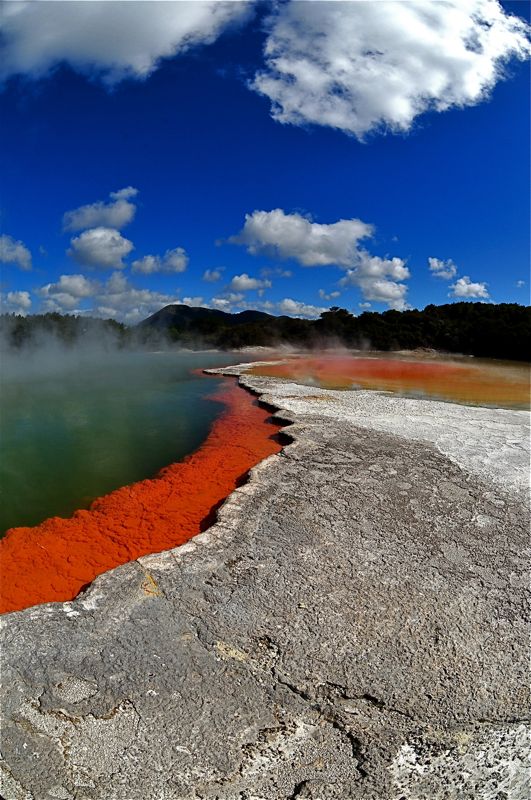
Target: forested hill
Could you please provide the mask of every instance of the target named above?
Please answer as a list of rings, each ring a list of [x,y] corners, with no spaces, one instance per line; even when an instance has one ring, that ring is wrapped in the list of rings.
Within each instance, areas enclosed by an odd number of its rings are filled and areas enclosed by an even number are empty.
[[[429,305],[423,310],[368,312],[355,316],[344,309],[333,307],[315,321],[288,317],[276,317],[256,311],[229,314],[220,311],[179,306],[167,306],[140,324],[142,332],[166,330],[173,341],[192,344],[200,340],[202,344],[228,349],[246,346],[271,345],[286,343],[303,348],[317,348],[338,345],[355,348],[364,347],[381,350],[428,348],[451,352],[506,359],[529,360],[531,349],[531,308],[515,304],[496,304],[461,302],[439,306]]]
[[[4,315],[0,317],[0,336],[3,347],[14,348],[37,346],[42,339],[50,336],[62,343],[74,346],[89,339],[105,345],[123,347],[152,346],[167,343],[187,347],[233,349],[239,347],[289,344],[297,348],[322,348],[338,346],[384,350],[431,348],[442,351],[503,359],[530,360],[531,344],[531,308],[515,304],[493,304],[470,302],[460,302],[440,306],[430,305],[423,310],[366,312],[356,317],[343,308],[333,307],[314,321],[284,316],[276,317],[253,309],[233,315],[219,310],[179,305],[167,306],[133,328],[113,321],[66,315],[51,314],[23,317]]]

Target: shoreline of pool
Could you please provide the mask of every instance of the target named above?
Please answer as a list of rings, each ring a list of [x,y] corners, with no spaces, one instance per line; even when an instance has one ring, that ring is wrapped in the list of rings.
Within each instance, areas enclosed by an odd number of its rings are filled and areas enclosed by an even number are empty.
[[[245,366],[227,368],[284,425],[291,443],[251,468],[247,481],[226,497],[212,526],[180,547],[138,559],[101,575],[75,601],[37,606],[2,618],[4,689],[4,794],[18,798],[82,792],[89,785],[92,799],[152,797],[174,799],[293,796],[302,783],[313,797],[331,785],[337,797],[386,799],[423,796],[444,800],[450,787],[459,796],[473,793],[478,785],[505,792],[514,800],[526,798],[529,689],[527,677],[528,500],[523,478],[528,462],[520,437],[529,424],[528,412],[486,409],[398,397],[372,391],[347,393],[247,375]]]

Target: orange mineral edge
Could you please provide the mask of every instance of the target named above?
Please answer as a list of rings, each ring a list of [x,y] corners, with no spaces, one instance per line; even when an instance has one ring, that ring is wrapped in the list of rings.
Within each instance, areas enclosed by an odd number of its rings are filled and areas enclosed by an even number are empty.
[[[187,541],[212,523],[215,509],[239,485],[248,471],[267,456],[281,450],[278,433],[281,426],[271,422],[270,412],[260,406],[255,398],[229,378],[213,398],[225,403],[225,409],[214,423],[204,444],[188,457],[163,469],[156,478],[133,483],[95,500],[89,510],[79,510],[69,519],[53,517],[34,527],[11,528],[0,542],[0,613],[19,610],[41,603],[71,600],[99,574],[144,555],[171,549]]]
[[[445,360],[433,361],[418,359],[414,360],[386,357],[368,357],[330,354],[289,359],[280,364],[261,365],[250,369],[250,374],[291,379],[303,383],[317,384],[328,389],[374,389],[448,400],[454,402],[499,406],[525,409],[529,407],[529,373],[527,365],[517,363],[510,365],[487,364],[483,362],[454,362]]]

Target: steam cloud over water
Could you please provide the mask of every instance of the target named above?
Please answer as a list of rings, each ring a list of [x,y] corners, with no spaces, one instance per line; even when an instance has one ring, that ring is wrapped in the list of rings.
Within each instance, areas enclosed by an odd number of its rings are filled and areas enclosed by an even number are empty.
[[[4,383],[16,379],[28,379],[33,376],[45,376],[52,377],[75,368],[81,368],[83,364],[111,360],[126,353],[139,352],[147,349],[168,350],[170,346],[168,338],[161,332],[152,332],[148,342],[133,329],[127,328],[113,320],[85,319],[73,316],[50,315],[27,318],[5,315],[0,318],[0,338],[1,376]]]
[[[94,498],[127,484],[153,476],[162,468],[181,459],[201,445],[222,406],[207,399],[215,391],[218,381],[194,374],[193,370],[241,361],[243,356],[212,352],[199,354],[165,350],[154,352],[119,348],[111,337],[103,343],[89,338],[71,349],[53,338],[39,340],[38,346],[7,354],[2,360],[2,388],[0,410],[0,482],[2,494],[0,532],[14,526],[37,524],[52,515],[69,516],[78,508],[86,508]]]

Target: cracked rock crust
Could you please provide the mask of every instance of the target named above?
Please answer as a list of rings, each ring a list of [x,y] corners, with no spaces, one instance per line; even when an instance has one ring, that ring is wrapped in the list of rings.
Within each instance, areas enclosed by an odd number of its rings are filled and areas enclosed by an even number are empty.
[[[213,528],[178,549],[143,558],[105,574],[74,602],[41,606],[4,617],[2,625],[2,795],[8,800],[277,800],[286,798],[389,800],[523,800],[528,797],[529,699],[526,656],[527,516],[520,487],[495,480],[489,472],[461,466],[428,443],[374,430],[323,410],[336,393],[299,387],[299,407],[292,412],[285,383],[244,377],[240,380],[279,409],[293,443],[255,468],[248,483],[230,496]]]

